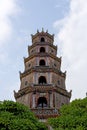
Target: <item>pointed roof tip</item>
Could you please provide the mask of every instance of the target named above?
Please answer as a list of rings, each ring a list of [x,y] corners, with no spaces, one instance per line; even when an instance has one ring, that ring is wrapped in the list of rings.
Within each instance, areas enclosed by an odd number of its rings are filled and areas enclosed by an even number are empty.
[[[42,26],[42,32],[44,32],[44,28]]]
[[[63,72],[66,74],[67,72],[68,71]]]
[[[47,28],[46,33],[48,33],[48,29]]]
[[[31,34],[32,41],[33,39],[34,38],[39,35],[46,35],[50,37],[52,39],[53,39],[54,42],[54,34],[50,34],[48,31],[48,28],[45,32],[44,30],[43,26],[41,32],[38,28],[37,31],[35,34]]]
[[[42,32],[44,32],[44,28],[42,26]],[[46,33],[48,33],[48,29],[47,28]]]
[[[42,31],[40,32],[44,32],[44,28],[42,26]],[[37,29],[37,33],[39,33],[39,29]],[[48,29],[47,28],[46,33],[48,33]],[[30,35],[33,36],[33,34]],[[54,35],[54,34],[53,33],[53,35]]]
[[[39,30],[37,28],[37,33],[39,33]]]
[[[33,35],[34,34],[31,34],[31,38]]]

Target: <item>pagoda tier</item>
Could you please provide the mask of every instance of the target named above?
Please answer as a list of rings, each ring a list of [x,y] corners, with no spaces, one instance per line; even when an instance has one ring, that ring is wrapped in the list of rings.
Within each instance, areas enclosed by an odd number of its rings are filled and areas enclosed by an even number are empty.
[[[54,40],[54,35],[49,34],[47,30],[45,33],[43,29],[42,28],[42,32],[36,31],[38,32],[34,35],[30,35],[32,36],[32,45],[30,46],[28,46],[28,52],[29,56],[26,58],[24,58],[24,64],[25,68],[23,73],[20,72],[20,79],[21,83],[20,86],[20,90],[17,92],[14,91],[14,96],[17,102],[23,103],[24,104],[30,108],[35,114],[38,118],[42,119],[46,119],[50,117],[55,117],[59,115],[59,109],[60,109],[62,105],[67,104],[69,103],[71,96],[71,90],[69,93],[66,89],[65,81],[66,79],[66,71],[64,72],[61,71],[61,58],[57,57],[57,46],[56,46],[53,44]]]

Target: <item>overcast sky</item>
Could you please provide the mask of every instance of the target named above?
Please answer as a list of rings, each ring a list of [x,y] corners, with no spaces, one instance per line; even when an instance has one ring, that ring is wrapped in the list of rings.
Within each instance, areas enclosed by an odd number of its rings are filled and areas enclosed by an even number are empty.
[[[87,53],[87,0],[0,0],[0,100],[14,100],[14,96],[13,91],[14,90],[18,91],[20,87],[19,71],[23,72],[24,70],[24,66],[23,57],[27,57],[28,55],[27,50],[27,46],[32,44],[31,43],[31,34],[35,34],[37,30],[37,29],[42,30],[42,26],[46,31],[48,29],[49,33],[54,34],[55,34],[55,40],[54,44],[58,46],[58,57],[62,56],[62,71],[67,71],[66,84],[66,88],[68,91],[72,90],[72,96],[71,100],[73,100],[77,98],[83,98],[86,96],[87,88],[87,57],[86,59]]]

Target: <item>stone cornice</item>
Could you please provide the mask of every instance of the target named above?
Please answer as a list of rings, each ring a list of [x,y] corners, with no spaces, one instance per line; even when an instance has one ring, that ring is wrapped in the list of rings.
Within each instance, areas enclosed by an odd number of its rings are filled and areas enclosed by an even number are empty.
[[[69,92],[67,92],[67,90],[57,87],[59,86],[51,85],[35,85],[37,86],[34,85],[30,86],[32,85],[26,87],[22,89],[21,88],[18,92],[14,92],[14,95],[16,99],[29,93],[35,92],[36,93],[38,92],[41,93],[45,92],[43,93],[50,92],[56,92],[61,94],[62,95],[67,96],[65,97],[71,98],[71,91]]]
[[[24,62],[26,63],[27,62],[31,59],[35,57],[50,57],[56,60],[61,63],[61,56],[60,58],[50,53],[51,54],[47,53],[34,53],[34,54],[26,58],[24,58]]]
[[[47,46],[47,45],[52,47],[53,48],[57,51],[57,46],[54,45],[47,42],[43,43],[39,42],[35,42],[37,43],[30,45],[32,46],[28,46],[28,50],[31,51],[29,50],[37,46]]]
[[[20,73],[20,79],[26,76],[31,73],[36,72],[40,72],[38,73],[43,72],[44,73],[49,72],[53,72],[65,78],[66,78],[66,72],[63,73],[63,72],[56,69],[57,68],[46,66],[48,67],[44,66],[36,66],[34,67],[33,67],[30,69],[22,73]]]

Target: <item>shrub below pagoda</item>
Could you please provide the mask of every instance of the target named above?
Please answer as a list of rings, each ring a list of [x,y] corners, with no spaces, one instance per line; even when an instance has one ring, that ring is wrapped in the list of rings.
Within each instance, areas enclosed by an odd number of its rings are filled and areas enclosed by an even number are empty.
[[[54,129],[55,130],[87,130],[87,98],[83,98],[85,99],[80,99],[72,101],[69,105],[64,105],[60,110],[60,115],[61,113],[60,117],[54,118],[49,119],[48,121],[50,124]]]
[[[22,104],[16,103],[18,102],[8,101],[2,101],[4,102],[0,102],[0,130],[47,130],[46,126],[42,123],[37,120],[39,119],[35,118],[34,114],[30,111],[28,107],[27,107]]]

